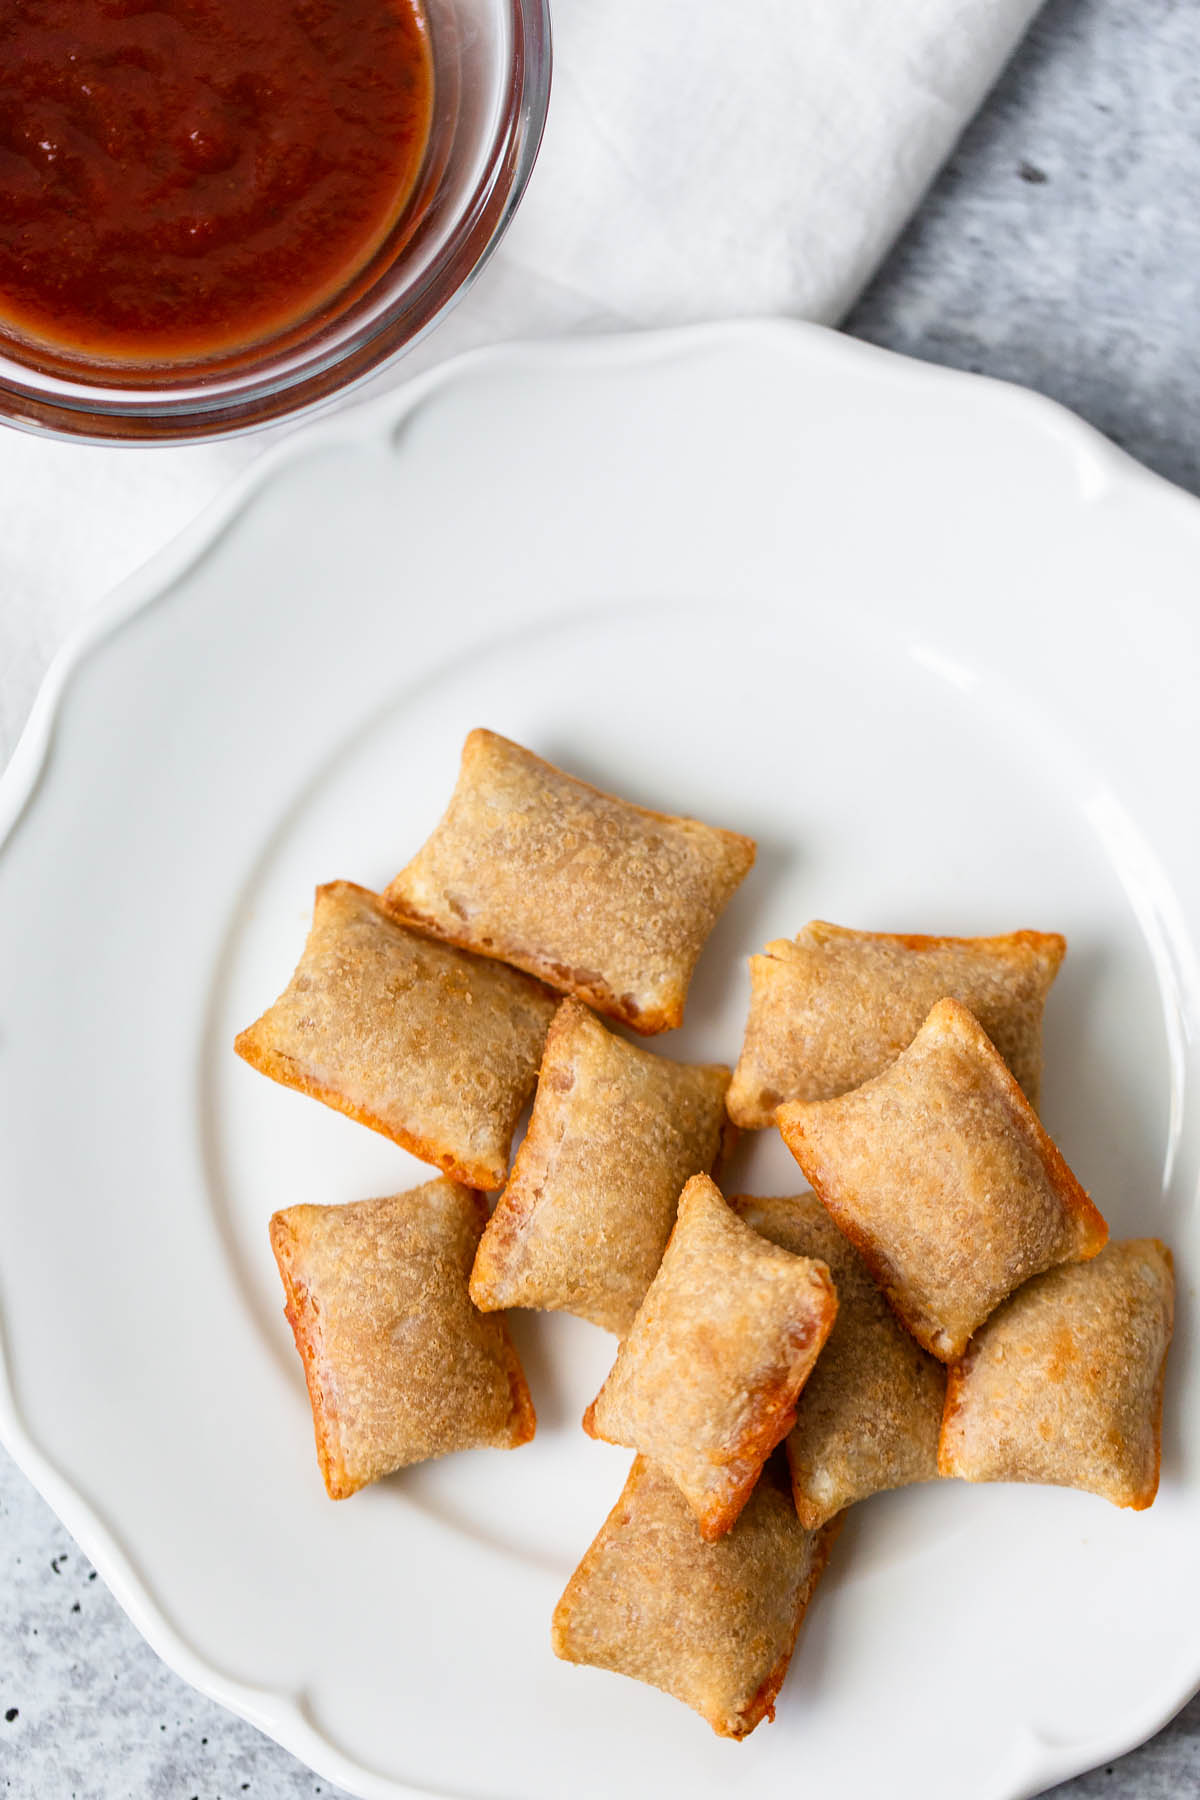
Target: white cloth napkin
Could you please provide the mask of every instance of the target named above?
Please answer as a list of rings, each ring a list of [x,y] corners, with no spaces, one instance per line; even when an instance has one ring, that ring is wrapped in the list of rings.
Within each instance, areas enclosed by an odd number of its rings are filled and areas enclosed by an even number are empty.
[[[870,277],[1021,35],[1038,0],[751,0],[736,6],[681,0],[556,0],[554,90],[543,150],[523,206],[493,263],[455,314],[417,354],[382,379],[391,384],[463,347],[507,338],[641,327],[729,316],[780,313],[835,323]],[[117,451],[55,443],[0,430],[0,763],[9,754],[51,656],[82,611],[169,539],[268,440],[264,436],[184,450]]]

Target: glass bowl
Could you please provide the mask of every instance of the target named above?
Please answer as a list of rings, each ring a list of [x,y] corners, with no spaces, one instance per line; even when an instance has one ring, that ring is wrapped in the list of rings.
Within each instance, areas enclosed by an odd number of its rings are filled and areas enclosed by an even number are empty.
[[[252,430],[320,405],[362,382],[427,334],[467,288],[495,248],[521,199],[537,156],[549,99],[551,56],[548,0],[423,0],[433,59],[434,103],[429,143],[414,191],[383,245],[337,294],[307,318],[268,340],[188,363],[105,362],[21,342],[0,328],[0,420],[32,431],[109,443],[180,443]]]

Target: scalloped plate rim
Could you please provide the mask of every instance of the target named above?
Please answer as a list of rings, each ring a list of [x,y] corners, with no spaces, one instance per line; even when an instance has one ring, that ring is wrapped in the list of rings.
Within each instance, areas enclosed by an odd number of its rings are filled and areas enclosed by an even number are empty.
[[[449,359],[402,386],[295,430],[236,476],[191,523],[87,612],[56,653],[0,782],[0,855],[28,806],[35,804],[57,723],[77,669],[117,637],[122,626],[160,598],[217,544],[226,529],[282,471],[327,445],[385,439],[442,390],[505,365],[569,371],[611,363],[631,368],[758,341],[850,363],[888,367],[920,388],[932,383],[988,395],[987,407],[1013,406],[1027,418],[1031,430],[1052,437],[1074,461],[1083,485],[1097,468],[1116,483],[1155,490],[1160,500],[1170,497],[1200,530],[1200,502],[1137,462],[1062,404],[1014,383],[925,362],[804,321],[763,318],[549,341],[517,340],[476,349]],[[169,1667],[197,1690],[255,1726],[323,1777],[367,1800],[446,1800],[445,1794],[379,1775],[340,1750],[305,1717],[303,1698],[234,1680],[193,1649],[141,1580],[112,1529],[39,1447],[17,1407],[8,1372],[3,1322],[0,1316],[0,1442],[81,1547],[138,1631]],[[1161,1730],[1200,1689],[1200,1638],[1181,1679],[1168,1696],[1145,1708],[1136,1723],[1073,1744],[1050,1744],[1026,1724],[1008,1764],[1017,1785],[996,1791],[988,1800],[1029,1800],[1046,1789],[1134,1749]]]

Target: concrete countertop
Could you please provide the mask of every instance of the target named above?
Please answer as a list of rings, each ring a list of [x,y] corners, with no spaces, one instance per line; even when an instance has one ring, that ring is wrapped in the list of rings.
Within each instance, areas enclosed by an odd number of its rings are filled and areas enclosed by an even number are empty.
[[[851,332],[922,358],[1012,379],[1061,399],[1159,473],[1200,492],[1200,119],[1200,8],[1186,0],[1052,0],[890,260],[846,323]],[[0,1776],[13,1800],[291,1800],[339,1793],[254,1730],[197,1695],[165,1668],[138,1636],[64,1530],[7,1458],[0,1457]],[[1200,1698],[1145,1748],[1054,1791],[1061,1800],[1174,1800],[1200,1793]]]

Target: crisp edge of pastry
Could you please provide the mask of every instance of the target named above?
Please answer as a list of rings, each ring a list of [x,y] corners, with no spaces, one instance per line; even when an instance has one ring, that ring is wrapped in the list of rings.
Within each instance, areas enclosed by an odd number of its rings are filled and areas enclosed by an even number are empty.
[[[837,925],[827,920],[812,919],[800,931],[811,932],[819,943],[848,937],[898,943],[908,950],[925,951],[946,946],[967,947],[984,950],[1013,961],[1020,959],[1010,953],[1012,946],[1032,947],[1052,957],[1054,965],[1051,980],[1056,975],[1067,951],[1067,940],[1063,934],[1023,927],[1008,933],[972,936],[871,931]],[[761,954],[771,955],[782,943],[792,948],[802,934],[798,932],[793,939],[773,940]]]
[[[265,1045],[256,1038],[257,1025],[252,1025],[237,1035],[234,1045],[235,1052],[251,1066],[279,1084],[322,1102],[330,1108],[379,1133],[424,1163],[436,1168],[447,1176],[472,1189],[494,1189],[504,1182],[507,1172],[507,1162],[464,1162],[427,1139],[402,1127],[389,1125],[368,1109],[352,1102],[337,1089],[313,1079],[298,1068],[292,1058]]]
[[[421,1161],[436,1168],[459,1183],[477,1190],[495,1189],[506,1181],[509,1159],[465,1163],[421,1135],[387,1124],[369,1109],[348,1100],[338,1089],[313,1079],[298,1067],[293,1058],[270,1047],[261,1028],[278,999],[254,1023],[240,1031],[234,1039],[234,1052],[249,1065],[280,1085],[315,1099],[394,1142]],[[317,885],[315,902],[328,890],[345,887],[370,900],[384,920],[393,924],[405,922],[384,906],[380,895],[355,882],[335,881]]]
[[[285,1315],[303,1365],[310,1403],[318,1461],[328,1496],[335,1501],[349,1497],[365,1483],[349,1479],[342,1452],[337,1410],[332,1395],[326,1395],[320,1373],[323,1356],[323,1338],[319,1312],[311,1301],[307,1285],[300,1276],[295,1260],[296,1238],[283,1210],[272,1215],[269,1224],[270,1243],[285,1291]]]
[[[818,1584],[826,1569],[832,1549],[845,1521],[845,1510],[834,1515],[814,1530],[810,1570],[798,1596],[795,1626],[790,1641],[775,1666],[739,1717],[744,1728],[736,1732],[722,1732],[715,1728],[717,1735],[728,1736],[740,1742],[765,1718],[773,1722],[776,1715],[775,1703],[791,1664],[799,1634]]]
[[[689,976],[682,984],[682,992],[673,995],[670,1003],[647,1009],[634,1008],[624,997],[617,995],[608,983],[584,977],[581,972],[537,953],[519,950],[507,941],[503,948],[490,948],[464,934],[452,932],[428,914],[389,899],[386,904],[389,915],[393,920],[431,939],[523,972],[563,996],[576,998],[602,1016],[620,1023],[646,1038],[677,1028],[683,1021]]]

